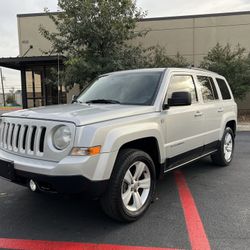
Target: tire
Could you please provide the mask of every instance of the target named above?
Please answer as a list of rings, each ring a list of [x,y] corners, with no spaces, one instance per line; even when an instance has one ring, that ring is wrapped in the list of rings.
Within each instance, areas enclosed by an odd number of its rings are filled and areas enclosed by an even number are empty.
[[[154,197],[156,182],[156,175],[154,163],[149,155],[143,151],[132,149],[124,149],[118,154],[108,188],[106,192],[101,199],[101,205],[105,213],[110,217],[118,221],[127,222],[133,222],[140,218],[146,211],[150,205]]]
[[[224,132],[218,151],[214,154],[211,155],[211,158],[214,164],[225,167],[230,165],[231,162],[233,158],[234,148],[234,143],[235,145],[234,138],[234,134],[231,128],[227,127]]]

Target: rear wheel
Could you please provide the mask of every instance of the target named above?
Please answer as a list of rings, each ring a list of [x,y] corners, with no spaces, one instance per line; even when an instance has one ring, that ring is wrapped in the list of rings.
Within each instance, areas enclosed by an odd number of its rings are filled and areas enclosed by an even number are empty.
[[[131,222],[136,220],[145,213],[150,205],[154,195],[156,177],[154,164],[150,156],[143,151],[131,149],[124,149],[119,154],[111,178],[108,190],[104,195],[101,200],[102,207],[107,215],[117,220]]]
[[[231,128],[227,127],[224,132],[219,149],[218,150],[216,153],[211,155],[212,161],[216,164],[220,166],[228,166],[231,162],[233,158],[234,146],[234,134]]]

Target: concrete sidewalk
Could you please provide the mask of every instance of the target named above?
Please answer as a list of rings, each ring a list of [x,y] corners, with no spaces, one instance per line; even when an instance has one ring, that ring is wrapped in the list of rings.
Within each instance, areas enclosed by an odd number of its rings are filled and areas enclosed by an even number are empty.
[[[237,130],[238,131],[250,131],[250,123],[238,123]]]

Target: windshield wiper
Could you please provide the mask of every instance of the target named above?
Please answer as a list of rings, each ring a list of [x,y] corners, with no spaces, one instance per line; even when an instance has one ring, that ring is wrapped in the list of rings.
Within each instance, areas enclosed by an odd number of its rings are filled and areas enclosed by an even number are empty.
[[[80,104],[84,102],[77,100],[75,100],[74,103],[80,103]]]
[[[106,104],[120,104],[120,102],[115,100],[103,99],[96,99],[94,100],[90,100],[85,103],[89,104],[93,104],[97,103]]]

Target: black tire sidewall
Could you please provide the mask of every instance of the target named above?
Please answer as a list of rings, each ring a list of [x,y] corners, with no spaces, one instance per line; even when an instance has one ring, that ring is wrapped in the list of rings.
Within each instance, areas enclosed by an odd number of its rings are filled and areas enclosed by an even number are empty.
[[[234,141],[234,134],[231,128],[227,127],[224,132],[221,143],[220,154],[221,152],[221,157],[223,160],[225,165],[227,165],[227,166],[232,162],[234,153],[235,142]],[[224,151],[224,145],[225,139],[227,134],[230,134],[232,138],[232,144],[233,142],[232,148],[233,146],[232,151],[232,152],[230,160],[228,162],[225,158]]]
[[[118,162],[119,166],[117,165],[114,167],[119,168],[119,171],[117,171],[117,178],[119,178],[118,183],[119,181],[119,187],[117,191],[117,204],[119,212],[124,219],[129,221],[133,221],[137,219],[144,214],[147,209],[151,203],[154,196],[155,190],[156,180],[156,176],[154,163],[149,155],[142,151],[136,150],[134,150],[129,156],[129,157],[124,160],[122,164],[118,159]],[[135,212],[132,212],[126,209],[123,203],[121,195],[121,190],[124,177],[127,171],[132,164],[137,161],[141,161],[145,163],[147,166],[150,172],[151,178],[151,182],[150,191],[148,195],[148,197],[145,203],[142,208]]]

